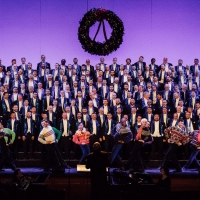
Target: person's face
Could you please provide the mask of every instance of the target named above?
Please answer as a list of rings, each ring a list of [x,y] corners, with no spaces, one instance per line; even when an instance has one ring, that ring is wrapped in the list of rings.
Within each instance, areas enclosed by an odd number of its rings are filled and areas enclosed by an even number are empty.
[[[3,129],[3,126],[0,122],[0,129]]]
[[[100,62],[103,63],[104,63],[104,58],[100,58]]]
[[[117,62],[117,58],[114,58],[113,61],[114,64],[118,63]]]
[[[19,170],[16,176],[16,177],[19,181],[23,175],[22,174],[21,170]]]
[[[165,173],[164,169],[161,169],[160,172],[162,176],[166,174]]]
[[[90,60],[88,58],[86,61],[86,65],[90,65]]]
[[[27,117],[30,118],[31,116],[31,112],[27,112]]]
[[[92,119],[95,120],[96,120],[96,116],[97,118],[96,114],[92,114]]]
[[[48,127],[49,125],[46,121],[45,123],[45,127]]]
[[[136,109],[134,108],[132,108],[132,113],[135,114],[136,113]]]
[[[111,92],[114,91],[114,87],[112,86],[109,87]]]
[[[149,94],[147,93],[145,93],[144,96],[144,98],[148,99],[149,98]]]
[[[168,58],[164,58],[163,61],[165,63],[167,63],[168,60],[166,59]]]
[[[163,114],[167,114],[167,109],[165,108],[163,108]]]
[[[128,66],[131,62],[130,59],[127,59],[126,62]]]
[[[50,91],[48,90],[46,90],[46,95],[49,96],[50,95]]]
[[[182,64],[182,60],[178,60],[178,65],[181,66]]]
[[[83,114],[87,114],[87,109],[84,109],[82,110]]]
[[[155,115],[154,118],[155,121],[158,121],[159,119],[159,115]]]
[[[131,105],[134,105],[135,104],[135,100],[133,99],[131,99],[130,102]]]
[[[115,74],[114,70],[113,72],[112,70],[110,74],[112,75],[110,76],[112,76],[116,75]]]
[[[141,118],[142,119],[139,115],[137,118],[137,122],[141,122]]]
[[[65,65],[66,61],[67,60],[63,59],[61,61],[61,65]]]
[[[121,112],[121,108],[118,108],[117,110],[117,114],[121,114],[122,110]]]
[[[195,65],[198,65],[199,62],[196,58],[194,61]]]
[[[28,100],[25,100],[24,103],[25,106],[28,106],[29,103]]]
[[[151,61],[152,64],[155,64],[155,61],[157,60],[153,59]]]
[[[108,101],[107,100],[103,100],[103,104],[106,105],[108,105]]]
[[[78,97],[81,97],[82,95],[82,93],[80,92],[78,92]]]
[[[121,124],[123,127],[126,126],[126,119],[122,119],[124,120],[121,120]]]
[[[27,59],[23,58],[21,60],[22,64],[25,64],[26,60]]]
[[[45,62],[45,56],[43,54],[41,57],[42,62]]]
[[[81,124],[83,123],[79,124],[79,129],[82,130],[83,130],[83,124]]]
[[[59,65],[58,67],[58,64],[55,64],[55,69],[58,69]]]
[[[12,113],[11,116],[12,119],[15,119],[16,116],[15,113]]]
[[[65,113],[63,113],[62,116],[63,119],[67,119],[67,114]]]
[[[50,112],[53,112],[53,107],[52,106],[48,106],[50,107],[48,108]]]
[[[18,111],[18,106],[15,105],[13,108],[13,109],[15,112]]]
[[[66,109],[65,109],[68,114],[70,111],[70,107],[66,107]]]
[[[124,89],[127,90],[128,90],[128,85],[124,85]]]
[[[12,65],[16,64],[16,60],[12,60]]]
[[[13,91],[13,93],[17,93],[18,92],[17,88],[14,88]]]
[[[107,117],[109,120],[112,119],[112,115],[111,114],[107,114]]]
[[[104,112],[103,108],[101,108],[100,107],[99,112],[101,115],[105,113]]]
[[[148,108],[147,111],[150,115],[152,113],[152,109],[150,108]]]
[[[31,109],[32,113],[36,113],[36,108],[34,107]]]
[[[8,75],[6,76],[10,76],[11,74],[11,72],[9,70],[6,74]]]
[[[130,98],[131,98],[132,95],[131,92],[128,92],[127,97]]]
[[[10,94],[5,94],[4,97],[6,99],[8,99],[9,95]]]
[[[186,114],[186,118],[189,119],[190,117],[190,113],[188,111]]]
[[[37,93],[34,93],[33,96],[36,100],[37,97]]]
[[[143,57],[139,57],[139,62],[143,62]]]
[[[76,59],[73,59],[74,64],[77,64],[78,63],[78,59],[74,58]]]
[[[178,119],[178,115],[176,114],[174,114],[174,119],[177,120]]]
[[[78,119],[81,119],[82,115],[81,113],[78,113],[77,116]]]

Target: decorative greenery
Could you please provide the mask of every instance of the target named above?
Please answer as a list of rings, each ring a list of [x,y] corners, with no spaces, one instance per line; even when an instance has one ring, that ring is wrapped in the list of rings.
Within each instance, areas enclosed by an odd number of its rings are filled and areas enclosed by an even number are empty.
[[[108,55],[112,52],[117,50],[122,43],[123,42],[124,28],[123,22],[121,20],[115,13],[109,10],[101,9],[96,9],[94,8],[92,9],[86,13],[80,22],[80,26],[78,30],[78,38],[81,44],[83,49],[91,54],[96,55]],[[104,35],[106,41],[102,43],[94,41],[99,31],[101,25],[103,25],[103,29]],[[89,35],[90,27],[94,25],[99,20],[99,24],[98,29],[93,40],[91,39]],[[112,30],[111,37],[107,39],[105,27],[104,22],[105,19],[109,24]]]

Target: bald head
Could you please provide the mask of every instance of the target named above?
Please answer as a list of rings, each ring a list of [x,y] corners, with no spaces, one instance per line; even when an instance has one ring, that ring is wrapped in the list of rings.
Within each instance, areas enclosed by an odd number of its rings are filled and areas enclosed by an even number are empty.
[[[101,148],[101,146],[99,142],[95,142],[93,145],[93,150],[96,151],[100,150]]]
[[[121,119],[121,124],[122,126],[126,126],[126,119],[124,118]]]

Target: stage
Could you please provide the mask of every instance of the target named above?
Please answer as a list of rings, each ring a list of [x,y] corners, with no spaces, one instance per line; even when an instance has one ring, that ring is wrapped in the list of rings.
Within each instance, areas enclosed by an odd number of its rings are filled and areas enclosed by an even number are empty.
[[[64,174],[58,174],[58,175],[45,172],[40,168],[20,168],[24,176],[30,176],[34,182],[41,175],[45,174],[50,174],[49,178],[44,182],[47,190],[52,191],[59,191],[64,195],[63,199],[90,199],[90,175],[89,171],[85,169],[84,165],[80,165],[76,168],[66,169]],[[192,169],[178,173],[174,173],[172,168],[170,170],[171,184],[171,191],[173,195],[184,194],[187,196],[193,194],[198,194],[200,191],[200,176],[196,170]],[[134,187],[130,185],[122,185],[109,183],[109,191],[112,192],[112,199],[117,199],[120,194],[117,192],[125,190],[133,191]],[[13,171],[11,169],[5,168],[5,171],[0,172],[0,180],[4,183],[9,183],[12,179],[13,175]],[[150,175],[155,183],[157,182],[160,175],[159,169],[154,168],[145,170],[145,174]],[[109,176],[113,176],[113,170],[116,168],[109,168]],[[145,186],[145,192],[151,190],[152,186]],[[146,199],[147,197],[143,198]]]

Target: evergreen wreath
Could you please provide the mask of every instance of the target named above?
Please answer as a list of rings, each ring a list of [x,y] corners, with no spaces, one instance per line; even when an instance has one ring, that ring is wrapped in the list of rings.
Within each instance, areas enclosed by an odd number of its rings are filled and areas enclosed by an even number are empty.
[[[124,28],[123,22],[121,20],[114,12],[100,8],[98,9],[92,8],[94,9],[92,9],[86,13],[80,22],[80,26],[78,30],[78,38],[81,44],[83,49],[87,52],[94,55],[108,55],[114,51],[116,51],[122,43],[123,42]],[[96,33],[94,38],[92,40],[89,35],[90,27],[91,27],[98,21],[99,21],[99,25]],[[95,41],[97,35],[100,29],[101,25],[103,25],[103,31],[105,40],[103,43]],[[108,40],[106,33],[104,21],[105,19],[109,24],[112,30],[111,36]]]

